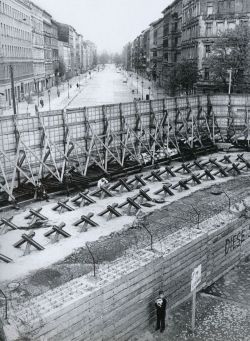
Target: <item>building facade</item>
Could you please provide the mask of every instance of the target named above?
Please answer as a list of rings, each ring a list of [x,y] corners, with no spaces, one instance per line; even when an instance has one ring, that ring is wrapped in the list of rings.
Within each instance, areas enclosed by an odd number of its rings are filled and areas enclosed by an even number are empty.
[[[155,81],[160,85],[162,85],[162,78],[163,56],[163,18],[160,18],[160,19],[150,24],[150,69],[151,75],[154,81]]]
[[[24,100],[31,100],[32,94],[41,92],[53,86],[58,84],[59,76],[66,76],[69,78],[92,67],[96,50],[95,46],[91,41],[84,42],[83,37],[77,33],[75,29],[68,25],[57,23],[50,14],[30,0],[0,0],[0,108],[9,108],[12,104],[11,80],[10,73],[10,66],[13,66],[14,91],[17,102]]]
[[[163,55],[162,80],[162,84],[165,89],[168,89],[170,81],[171,83],[170,74],[171,70],[174,65],[181,60],[182,56],[182,12],[183,0],[176,0],[162,12],[163,14]]]
[[[97,52],[96,49],[96,45],[92,42],[88,40],[85,41],[86,55],[86,70],[88,70],[95,66],[96,62],[96,56]]]
[[[44,51],[44,45],[43,22],[43,10],[32,2],[30,4],[31,11],[32,33],[32,43],[33,65],[34,89],[35,92],[40,92],[44,90],[45,84],[45,69],[44,58],[45,60]]]
[[[52,54],[52,17],[48,12],[44,11],[43,12],[43,24],[44,44],[44,51],[45,61],[44,59],[45,65],[45,85],[46,89],[50,88],[53,85],[54,81],[53,59]]]
[[[125,45],[123,49],[122,56],[124,64],[126,70],[131,71],[132,71],[132,66],[133,68],[132,61],[132,45],[133,44],[129,43]]]
[[[34,83],[33,78],[32,39],[32,24],[30,6],[29,2],[25,0],[2,0],[0,3],[0,79],[0,104],[2,107],[11,106],[12,102],[11,92],[10,69],[10,65],[12,65],[15,82],[15,94],[17,101],[20,101],[33,90]]]
[[[237,0],[217,1],[201,1],[196,3],[198,10],[198,15],[199,24],[198,37],[196,37],[196,50],[195,54],[197,57],[197,62],[202,75],[202,79],[198,85],[198,91],[203,92],[219,91],[219,89],[214,88],[210,78],[210,71],[206,63],[206,58],[210,55],[213,44],[220,35],[228,29],[234,29],[237,25],[244,24],[250,25],[250,1],[246,0]]]
[[[58,35],[58,31],[56,23],[52,18],[51,22],[52,26],[51,31],[51,41],[52,57],[53,75],[54,73],[53,81],[53,85],[57,84],[58,83],[59,69],[59,52]]]
[[[234,28],[241,23],[250,24],[250,0],[176,0],[162,11],[163,17],[151,24],[149,28],[150,60],[150,65],[151,73],[154,79],[158,79],[159,83],[168,91],[169,85],[171,81],[171,71],[176,64],[183,59],[192,60],[197,65],[202,77],[201,81],[197,84],[198,90],[205,92],[212,89],[213,85],[210,81],[210,75],[209,70],[206,64],[206,58],[210,55],[213,44],[216,40],[225,30]],[[141,35],[131,43],[131,69],[136,70],[140,63]]]

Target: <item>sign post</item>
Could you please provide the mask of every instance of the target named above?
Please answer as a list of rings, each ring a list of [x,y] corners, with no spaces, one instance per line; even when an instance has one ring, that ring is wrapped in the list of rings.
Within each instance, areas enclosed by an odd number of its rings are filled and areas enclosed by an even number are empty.
[[[191,291],[193,295],[192,304],[192,332],[194,332],[195,328],[195,324],[196,306],[196,289],[199,284],[200,284],[201,280],[201,264],[197,267],[196,267],[192,273],[191,282]]]

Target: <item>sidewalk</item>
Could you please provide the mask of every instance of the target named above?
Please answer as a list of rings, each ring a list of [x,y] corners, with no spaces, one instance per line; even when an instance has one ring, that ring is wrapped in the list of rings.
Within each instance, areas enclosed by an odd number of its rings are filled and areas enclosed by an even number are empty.
[[[88,84],[89,84],[94,77],[96,72],[92,71],[90,76],[88,72],[79,76],[72,77],[69,81],[69,86],[67,81],[62,82],[58,87],[54,86],[40,94],[39,99],[37,94],[32,96],[32,102],[33,103],[29,104],[25,101],[21,102],[17,102],[17,114],[25,114],[36,115],[35,107],[37,104],[39,112],[42,112],[52,110],[60,110],[66,108],[72,101],[84,88]],[[3,109],[2,115],[13,115],[13,108],[11,107],[7,109]],[[43,99],[44,104],[43,108],[41,105],[39,100]],[[77,83],[81,85],[77,89]],[[48,95],[50,90],[50,96]]]
[[[123,75],[127,80],[127,84],[131,91],[134,90],[134,97],[136,98],[140,98],[144,100],[146,99],[146,95],[149,95],[151,100],[164,98],[169,96],[166,94],[166,90],[161,87],[157,86],[155,82],[149,80],[131,71],[123,71]],[[138,81],[137,79],[138,76]],[[142,83],[143,80],[143,85]]]

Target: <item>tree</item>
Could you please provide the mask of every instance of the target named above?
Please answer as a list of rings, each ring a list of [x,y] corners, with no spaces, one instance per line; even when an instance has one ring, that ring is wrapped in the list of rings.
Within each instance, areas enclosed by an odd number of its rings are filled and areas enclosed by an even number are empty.
[[[170,73],[170,82],[169,86],[172,94],[175,95],[184,91],[187,95],[191,93],[193,91],[194,87],[194,86],[197,82],[199,78],[199,74],[198,67],[196,61],[184,59],[179,62],[177,62],[173,68]]]
[[[96,66],[98,63],[97,54],[98,53],[94,52],[93,59],[93,66]]]
[[[118,53],[116,53],[112,55],[112,62],[116,64],[117,65],[123,64],[122,63],[122,56]]]
[[[206,60],[205,63],[209,69],[210,79],[213,82],[219,87],[221,91],[227,92],[229,80],[229,70],[232,70],[232,90],[244,91],[247,85],[247,76],[250,64],[249,60],[250,56],[250,28],[246,25],[239,25],[233,30],[228,30],[221,34],[212,47],[211,54]]]
[[[66,71],[66,67],[63,59],[61,58],[59,58],[59,63],[58,68],[59,76],[61,77],[65,75]]]
[[[108,52],[107,51],[103,51],[102,53],[98,55],[98,63],[101,64],[106,64],[110,62],[110,56]]]

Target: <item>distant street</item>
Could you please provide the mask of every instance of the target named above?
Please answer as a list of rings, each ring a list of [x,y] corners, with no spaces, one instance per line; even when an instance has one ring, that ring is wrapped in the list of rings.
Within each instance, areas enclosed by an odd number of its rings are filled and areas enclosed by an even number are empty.
[[[55,86],[50,89],[50,91],[46,90],[38,96],[37,95],[33,96],[31,105],[24,101],[17,104],[17,110],[18,114],[28,114],[35,115],[35,106],[38,105],[39,112],[54,110],[59,110],[67,108],[90,106],[118,103],[130,102],[136,99],[146,100],[146,95],[150,95],[150,99],[163,98],[164,96],[163,89],[158,89],[148,80],[139,76],[131,72],[129,73],[123,70],[117,69],[114,64],[107,64],[103,70],[97,71],[91,71],[91,74],[87,73],[70,79],[68,83],[66,82],[62,83],[58,88]],[[8,115],[13,113],[12,107],[4,111],[4,115]],[[41,98],[45,105],[42,107],[40,103]],[[80,87],[76,87],[78,83]]]
[[[126,79],[121,71],[117,70],[115,66],[112,64],[106,66],[104,70],[99,72],[95,72],[92,78],[88,81],[85,86],[84,81],[81,82],[82,86],[81,86],[79,94],[75,98],[69,105],[69,107],[78,107],[99,105],[123,102],[129,102],[133,101],[134,96],[132,94],[127,85],[127,83],[122,83]]]

